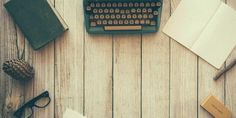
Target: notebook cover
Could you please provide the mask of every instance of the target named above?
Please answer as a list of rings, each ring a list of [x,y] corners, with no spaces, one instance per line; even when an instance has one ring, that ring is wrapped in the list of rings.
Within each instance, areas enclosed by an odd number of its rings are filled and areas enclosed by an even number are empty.
[[[60,21],[63,21],[57,17],[57,13],[53,12],[56,10],[52,8],[47,0],[11,0],[5,4],[4,5],[7,10],[12,17],[15,22],[19,27],[29,42],[33,49],[37,50],[56,38],[68,29],[66,25]]]

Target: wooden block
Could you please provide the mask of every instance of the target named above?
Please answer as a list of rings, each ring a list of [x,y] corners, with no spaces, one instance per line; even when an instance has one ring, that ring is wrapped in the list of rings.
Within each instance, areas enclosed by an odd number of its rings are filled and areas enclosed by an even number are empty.
[[[214,96],[211,95],[200,105],[212,115],[216,118],[231,118],[232,114],[230,110],[229,112],[229,109],[224,106],[221,102],[214,97]]]

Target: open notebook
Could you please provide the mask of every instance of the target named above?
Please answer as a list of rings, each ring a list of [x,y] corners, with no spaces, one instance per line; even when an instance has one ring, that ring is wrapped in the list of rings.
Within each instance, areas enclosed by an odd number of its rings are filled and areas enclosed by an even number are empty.
[[[236,43],[236,11],[235,11],[224,3],[219,0],[182,0],[178,7],[174,12],[162,31],[198,55],[209,63],[219,69],[223,64],[233,49]]]

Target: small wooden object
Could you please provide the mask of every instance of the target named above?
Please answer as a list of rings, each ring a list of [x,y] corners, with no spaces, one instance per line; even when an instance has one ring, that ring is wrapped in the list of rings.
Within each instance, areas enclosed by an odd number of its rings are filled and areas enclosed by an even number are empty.
[[[211,95],[200,105],[212,115],[216,118],[231,118],[232,114],[230,110],[229,112],[229,109],[224,106],[221,102],[217,100],[214,96]]]

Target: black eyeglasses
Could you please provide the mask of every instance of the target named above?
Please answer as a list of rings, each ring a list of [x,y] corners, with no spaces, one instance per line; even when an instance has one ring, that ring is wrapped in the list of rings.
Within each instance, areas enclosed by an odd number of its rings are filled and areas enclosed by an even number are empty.
[[[40,108],[44,108],[48,106],[51,100],[50,96],[49,98],[49,93],[50,92],[46,91],[44,92],[31,100],[30,101],[26,103],[15,112],[14,115],[15,116],[18,118],[21,118],[23,115],[23,113],[26,117],[27,118],[31,117],[33,114],[33,107]]]

